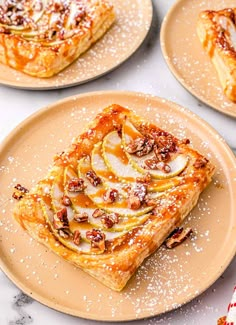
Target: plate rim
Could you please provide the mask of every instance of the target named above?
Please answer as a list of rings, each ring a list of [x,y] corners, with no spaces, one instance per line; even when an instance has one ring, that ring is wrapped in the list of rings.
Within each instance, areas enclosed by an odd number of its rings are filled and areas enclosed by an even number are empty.
[[[82,85],[97,79],[113,71],[118,68],[133,56],[138,50],[142,45],[146,39],[150,31],[152,25],[153,19],[153,12],[154,12],[152,0],[145,0],[149,6],[145,5],[145,10],[148,10],[147,17],[150,17],[148,21],[147,27],[139,40],[136,45],[119,63],[115,64],[107,70],[95,75],[80,81],[71,82],[64,84],[48,86],[43,85],[41,86],[32,86],[29,84],[25,85],[21,85],[21,82],[11,81],[7,81],[0,77],[0,85],[1,85],[15,89],[38,91],[64,89],[80,85]],[[2,66],[8,70],[16,71],[16,72],[21,74],[22,76],[26,75],[28,77],[32,78],[32,83],[34,80],[41,79],[46,80],[51,78],[39,78],[28,75],[22,72],[8,66],[0,62],[0,71]],[[84,53],[74,61],[71,64],[77,61],[81,57],[85,54],[95,45],[101,40],[98,40]],[[62,72],[71,66],[69,65],[60,72]],[[111,31],[109,29],[107,32]]]
[[[209,107],[214,109],[223,114],[227,115],[231,117],[236,118],[236,102],[235,105],[235,112],[227,111],[225,111],[217,106],[206,99],[202,95],[197,93],[194,89],[190,88],[185,81],[184,78],[180,78],[180,76],[172,61],[169,57],[167,49],[165,43],[166,36],[167,34],[168,24],[171,19],[171,17],[175,11],[178,6],[180,6],[181,2],[185,2],[188,0],[176,0],[175,2],[170,8],[167,12],[162,22],[161,26],[160,35],[160,39],[161,51],[164,59],[168,67],[172,74],[175,78],[182,86],[182,87],[196,98]]]
[[[227,143],[215,129],[205,121],[187,108],[172,101],[155,95],[147,94],[141,92],[109,90],[109,91],[94,91],[76,95],[70,96],[50,104],[38,110],[29,116],[16,126],[5,138],[0,144],[0,158],[7,146],[18,133],[30,123],[35,122],[41,116],[47,113],[47,111],[57,109],[57,106],[63,104],[63,103],[72,101],[76,103],[82,98],[94,96],[114,95],[117,96],[130,96],[134,99],[138,97],[149,98],[157,102],[163,100],[174,110],[181,109],[181,114],[193,118],[212,134],[217,135],[220,145],[224,150],[224,152],[236,167],[236,158]],[[138,320],[161,315],[161,313],[155,314],[147,314],[141,317],[136,317],[133,315],[128,314],[125,318],[115,319],[111,317],[89,317],[88,313],[81,311],[77,313],[71,308],[66,307],[60,308],[61,305],[50,300],[39,294],[34,292],[21,281],[17,279],[13,271],[9,269],[8,264],[10,263],[4,263],[5,256],[0,257],[0,268],[9,279],[19,288],[25,293],[42,304],[52,309],[69,315],[91,320],[106,321],[118,322],[123,321]],[[211,276],[211,281],[207,281],[208,285],[201,289],[197,294],[193,293],[179,305],[168,310],[166,312],[179,308],[192,300],[208,289],[220,276],[226,269],[236,254],[236,241],[227,259],[227,263],[225,263],[224,267],[220,267],[213,278]],[[235,228],[233,232],[236,232]]]

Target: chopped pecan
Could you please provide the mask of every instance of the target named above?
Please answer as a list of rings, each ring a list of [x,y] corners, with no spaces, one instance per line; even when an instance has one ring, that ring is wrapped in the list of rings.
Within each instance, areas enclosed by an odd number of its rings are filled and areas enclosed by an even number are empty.
[[[58,230],[63,229],[69,229],[69,221],[67,215],[67,210],[68,209],[64,208],[60,210],[55,214],[54,214],[53,218],[53,222],[54,228]]]
[[[75,245],[79,245],[81,240],[81,235],[79,230],[75,230],[73,234],[73,241]]]
[[[68,191],[71,192],[79,192],[83,191],[86,187],[85,183],[84,185],[84,180],[81,178],[72,178],[72,179],[68,181],[67,186]]]
[[[29,192],[28,189],[27,189],[21,185],[19,184],[18,184],[14,187],[16,190],[12,195],[13,198],[17,200],[21,200],[19,199],[23,198],[24,195]]]
[[[164,147],[160,147],[156,146],[154,147],[154,151],[157,161],[163,161],[165,162],[170,160],[170,154],[168,149]]]
[[[217,325],[223,325],[227,324],[226,321],[226,316],[224,316],[220,317],[217,321]]]
[[[78,213],[74,215],[74,220],[80,223],[85,222],[89,221],[88,220],[88,216],[89,217],[87,213],[85,212],[81,212],[83,213]]]
[[[69,197],[65,195],[64,194],[61,200],[62,204],[66,206],[70,206],[72,203]]]
[[[157,202],[156,201],[154,198],[152,198],[148,193],[145,197],[144,201],[147,206],[155,206]]]
[[[92,185],[96,187],[98,185],[102,183],[101,178],[97,176],[95,172],[93,170],[89,170],[86,174],[87,179],[89,180]]]
[[[136,178],[136,182],[140,183],[144,183],[146,184],[150,183],[152,179],[150,173],[145,174],[143,177],[138,177]]]
[[[118,197],[118,190],[110,188],[110,189],[107,190],[104,194],[103,198],[106,203],[111,203],[115,202]]]
[[[119,214],[115,213],[112,213],[108,215],[104,215],[101,219],[102,224],[103,223],[105,227],[109,229],[110,228],[111,228],[116,224],[119,222]]]
[[[165,151],[168,152],[172,153],[177,151],[177,142],[173,136],[167,133],[168,134],[161,135],[154,140],[156,140],[155,142],[158,148],[165,148]]]
[[[181,140],[181,143],[186,145],[189,144],[190,144],[190,139],[186,138],[185,138]]]
[[[152,151],[154,143],[154,139],[147,137],[137,137],[137,138],[131,141],[125,148],[128,153],[134,154],[134,153],[139,157],[146,155]]]
[[[196,169],[199,169],[205,167],[209,160],[207,158],[203,157],[201,158],[197,158],[193,165]]]
[[[166,163],[162,161],[158,161],[154,156],[153,158],[147,159],[144,162],[145,165],[142,167],[147,168],[153,170],[160,170],[166,173],[172,172],[171,171],[171,167]]]
[[[97,229],[93,229],[92,231],[87,231],[86,234],[86,238],[91,241],[91,248],[94,249],[102,251],[106,250],[105,249],[105,234],[101,232],[101,231]]]
[[[177,227],[170,235],[166,240],[165,243],[166,247],[171,249],[177,246],[187,239],[191,234],[193,232],[191,228],[189,228],[189,227],[185,229],[182,227]]]
[[[137,183],[135,187],[130,190],[128,198],[128,207],[134,210],[139,209],[141,205],[144,201],[145,197],[147,193],[147,187],[146,185],[141,183]]]
[[[103,210],[99,209],[98,209],[94,210],[94,211],[92,215],[94,218],[98,218],[104,215],[105,214]]]

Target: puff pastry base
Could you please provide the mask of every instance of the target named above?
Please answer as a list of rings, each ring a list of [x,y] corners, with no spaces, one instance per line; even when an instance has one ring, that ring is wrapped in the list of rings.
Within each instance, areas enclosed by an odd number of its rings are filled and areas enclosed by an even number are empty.
[[[236,8],[229,8],[217,11],[207,10],[200,13],[197,24],[197,33],[204,49],[208,54],[216,70],[225,95],[232,101],[236,103],[236,28],[235,24],[236,12]]]
[[[82,54],[90,48],[92,44],[102,37],[112,25],[115,19],[114,7],[105,0],[95,0],[69,1],[69,5],[63,0],[59,0],[58,5],[61,3],[62,8],[57,7],[56,1],[52,1],[46,4],[41,17],[35,22],[32,17],[27,17],[22,25],[11,25],[16,22],[9,22],[4,24],[4,16],[1,20],[1,5],[0,8],[0,62],[20,71],[35,77],[44,78],[50,77],[58,73],[77,59]],[[30,0],[23,0],[29,5],[35,3]],[[43,6],[45,0],[39,0]],[[13,13],[10,17],[15,17]],[[28,20],[31,22],[27,25]],[[27,14],[28,10],[23,16]]]
[[[186,165],[174,176],[169,178],[168,173],[162,173],[161,179],[152,180],[162,187],[152,201],[151,211],[147,213],[148,217],[139,224],[134,224],[128,229],[124,228],[117,237],[105,239],[105,247],[99,252],[92,249],[86,252],[82,250],[70,248],[58,234],[45,216],[41,203],[51,199],[50,195],[40,192],[37,186],[24,196],[15,206],[14,217],[20,224],[33,238],[47,247],[62,258],[80,268],[113,290],[119,291],[123,289],[131,277],[144,260],[157,249],[174,229],[181,224],[184,219],[196,204],[201,193],[210,182],[214,171],[214,166],[204,157],[188,145],[188,141],[179,140],[167,132],[135,115],[131,110],[114,104],[104,109],[88,127],[86,131],[75,139],[70,148],[54,158],[54,165],[45,178],[39,184],[47,183],[58,176],[59,171],[69,166],[76,171],[81,160],[86,156],[91,156],[92,151],[100,142],[104,142],[107,136],[116,132],[121,136],[123,123],[128,119],[137,130],[145,137],[153,136],[160,147],[164,140],[166,150],[176,159],[181,155],[187,159]],[[135,213],[140,210],[129,210],[135,214],[134,219],[143,217]],[[103,233],[112,232],[112,228],[104,230],[100,228]],[[124,221],[120,220],[114,227],[118,227]],[[112,210],[113,202],[107,207]],[[64,182],[64,190],[67,187]],[[88,190],[89,185],[84,191]],[[105,211],[107,206],[104,206]]]

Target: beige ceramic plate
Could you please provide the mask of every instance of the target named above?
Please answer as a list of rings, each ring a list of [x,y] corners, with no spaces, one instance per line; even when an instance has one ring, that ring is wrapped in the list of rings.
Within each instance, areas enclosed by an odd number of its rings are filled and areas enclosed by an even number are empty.
[[[117,92],[96,92],[66,99],[37,112],[16,128],[2,144],[0,152],[0,249],[1,253],[0,264],[2,269],[16,285],[26,293],[42,303],[57,310],[81,317],[98,320],[133,320],[159,314],[177,307],[191,300],[205,290],[221,275],[232,259],[236,250],[236,165],[234,156],[225,143],[214,130],[188,110],[162,99],[137,93]],[[217,167],[214,180],[201,196],[198,205],[191,213],[185,223],[193,227],[194,237],[173,250],[167,250],[163,247],[145,261],[122,293],[113,292],[85,273],[66,262],[29,237],[12,218],[13,201],[11,197],[14,184],[19,183],[29,188],[45,175],[55,153],[60,152],[67,147],[74,136],[81,132],[83,127],[103,108],[112,103],[117,103],[134,109],[137,113],[182,138],[188,137],[192,139],[193,146],[205,154]]]
[[[206,1],[200,0],[178,0],[170,10],[163,22],[161,32],[161,45],[163,54],[171,71],[184,87],[203,102],[223,113],[236,117],[236,104],[228,100],[223,93],[216,71],[209,58],[203,49],[196,33],[196,24],[198,15],[200,11],[208,9],[218,10],[223,8],[235,6],[235,1],[231,0],[210,0]]]
[[[63,88],[80,84],[94,79],[110,71],[128,59],[137,49],[141,44],[145,38],[151,25],[152,17],[152,4],[150,0],[129,0],[125,1],[121,0],[111,0],[114,4],[116,15],[116,21],[110,30],[94,45],[82,56],[67,68],[57,75],[48,79],[41,79],[32,77],[10,68],[4,65],[0,64],[0,83],[14,87],[26,89],[34,89],[41,90],[46,89]]]

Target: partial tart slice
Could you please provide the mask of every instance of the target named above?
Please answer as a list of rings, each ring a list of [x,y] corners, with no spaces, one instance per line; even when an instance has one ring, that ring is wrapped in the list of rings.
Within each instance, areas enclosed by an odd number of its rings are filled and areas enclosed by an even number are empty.
[[[228,8],[217,11],[209,10],[202,11],[199,15],[197,25],[197,33],[204,49],[212,62],[217,72],[224,93],[231,101],[236,102],[236,27],[235,23],[236,19],[236,7],[232,8]]]
[[[144,259],[156,250],[176,227],[180,225],[189,212],[196,204],[200,194],[210,182],[215,168],[208,159],[190,147],[189,140],[179,140],[168,132],[134,114],[131,110],[114,104],[104,109],[87,129],[73,141],[73,145],[55,157],[53,166],[46,177],[38,182],[37,186],[28,192],[24,190],[14,210],[14,217],[31,236],[67,261],[79,267],[110,288],[118,291],[122,290]],[[141,167],[142,163],[149,159],[150,153],[156,166]]]

